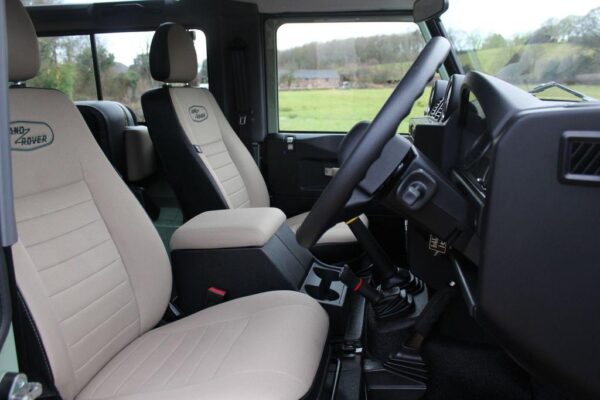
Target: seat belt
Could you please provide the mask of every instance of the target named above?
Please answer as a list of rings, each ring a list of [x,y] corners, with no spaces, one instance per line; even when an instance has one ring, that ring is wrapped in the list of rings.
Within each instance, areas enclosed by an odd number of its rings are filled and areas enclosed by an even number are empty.
[[[247,46],[244,40],[240,38],[234,39],[230,48],[234,93],[236,107],[237,127],[236,132],[245,145],[250,148],[252,156],[260,169],[261,164],[260,145],[253,140],[251,127],[254,117],[254,112],[249,102],[247,73],[246,64],[246,52]]]

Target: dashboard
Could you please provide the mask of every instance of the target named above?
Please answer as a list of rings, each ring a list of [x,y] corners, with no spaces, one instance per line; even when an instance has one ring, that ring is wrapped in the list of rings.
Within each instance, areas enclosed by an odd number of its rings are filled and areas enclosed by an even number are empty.
[[[447,268],[453,271],[473,317],[499,340],[514,358],[533,373],[556,382],[566,392],[582,398],[599,398],[600,384],[594,375],[600,370],[600,324],[589,319],[593,315],[600,315],[600,291],[591,282],[600,282],[600,271],[597,254],[600,235],[600,108],[600,102],[546,102],[502,80],[476,72],[470,72],[466,76],[456,75],[447,80],[434,82],[426,116],[411,120],[410,131],[416,151],[435,166],[436,171],[450,181],[469,204],[470,211],[460,241],[448,243],[453,250]]]

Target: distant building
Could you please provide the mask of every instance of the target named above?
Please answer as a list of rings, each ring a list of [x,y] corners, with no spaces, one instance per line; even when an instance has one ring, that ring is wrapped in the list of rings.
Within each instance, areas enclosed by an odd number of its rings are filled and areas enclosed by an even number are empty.
[[[279,88],[283,90],[290,89],[328,89],[339,88],[341,81],[339,73],[335,70],[319,69],[303,69],[301,70],[291,71],[283,70],[279,71]]]

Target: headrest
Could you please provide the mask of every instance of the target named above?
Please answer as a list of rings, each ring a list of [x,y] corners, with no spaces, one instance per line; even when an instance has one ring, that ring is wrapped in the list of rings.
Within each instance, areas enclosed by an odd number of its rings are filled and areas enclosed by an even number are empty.
[[[174,23],[163,23],[156,31],[153,37],[150,49],[150,67],[151,75],[155,80],[170,83],[188,83],[196,78],[198,71],[197,57],[192,36],[184,27]]]
[[[32,78],[38,73],[40,66],[40,62],[38,44],[36,33],[31,20],[20,0],[6,0],[7,37],[8,43],[9,81],[14,82],[25,81]]]

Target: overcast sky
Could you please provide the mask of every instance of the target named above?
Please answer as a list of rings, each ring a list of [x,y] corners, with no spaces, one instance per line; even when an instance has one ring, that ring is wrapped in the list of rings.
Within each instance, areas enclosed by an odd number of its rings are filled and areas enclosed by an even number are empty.
[[[450,0],[450,8],[442,18],[447,28],[468,31],[476,31],[482,34],[499,33],[508,37],[518,33],[523,33],[537,29],[541,24],[551,18],[563,18],[569,15],[584,15],[592,9],[600,6],[600,0]],[[415,24],[406,22],[373,22],[371,23],[339,23],[285,24],[279,30],[277,35],[278,49],[286,49],[317,41],[323,42],[338,39],[386,34],[402,33],[416,29]],[[146,48],[152,37],[152,33],[128,33],[120,34],[99,35],[112,53],[115,54],[116,61],[127,65],[131,64],[135,56]],[[196,47],[200,59],[206,57],[205,40],[200,32],[196,41]],[[68,2],[90,2],[90,0],[64,0]]]
[[[148,51],[152,38],[154,32],[128,32],[124,33],[99,34],[95,36],[108,49],[108,51],[114,54],[116,62],[122,63],[128,66],[132,64],[134,58],[138,54]],[[197,30],[196,34],[195,46],[199,61],[200,60],[206,59],[206,40],[203,32]]]
[[[600,0],[449,0],[450,4],[449,10],[442,17],[444,24],[450,28],[468,31],[479,31],[483,33],[498,33],[509,37],[517,33],[523,33],[534,30],[539,27],[547,20],[553,18],[563,18],[570,15],[585,15],[591,10],[600,6]]]

